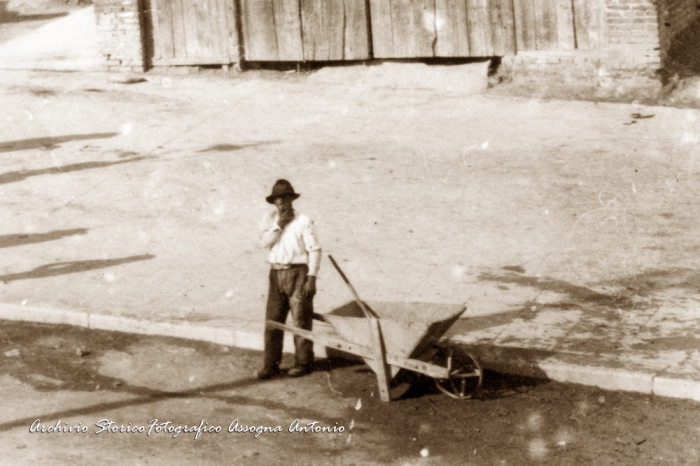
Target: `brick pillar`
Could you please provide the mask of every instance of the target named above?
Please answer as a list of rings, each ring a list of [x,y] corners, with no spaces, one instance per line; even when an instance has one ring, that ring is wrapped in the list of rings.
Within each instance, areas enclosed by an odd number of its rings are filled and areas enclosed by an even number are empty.
[[[606,0],[606,12],[605,16],[607,43],[604,51],[603,62],[614,71],[637,71],[650,76],[654,75],[661,67],[660,56],[659,23],[657,0]]]
[[[139,0],[94,0],[94,5],[97,27],[97,39],[99,49],[106,60],[108,70],[134,71],[139,72],[145,71],[144,46],[142,30],[143,20]]]

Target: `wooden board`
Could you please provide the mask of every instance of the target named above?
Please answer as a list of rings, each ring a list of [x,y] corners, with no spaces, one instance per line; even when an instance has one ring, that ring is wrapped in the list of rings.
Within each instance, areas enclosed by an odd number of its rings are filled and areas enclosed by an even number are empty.
[[[198,21],[198,14],[196,4],[196,2],[191,0],[182,0],[183,17],[185,30],[185,56],[189,58],[194,57],[202,56],[202,52],[199,40],[199,36],[198,32],[199,28]]]
[[[222,7],[224,12],[223,16],[225,20],[224,37],[226,41],[226,50],[231,61],[231,63],[240,61],[241,52],[241,45],[239,42],[239,23],[238,21],[239,13],[236,1],[232,0],[219,0],[223,3]]]
[[[369,44],[369,22],[365,0],[242,0],[241,9],[242,26],[247,60],[252,61],[326,61],[366,59],[370,57]]]
[[[370,14],[373,57],[377,58],[389,58],[394,57],[394,48],[391,0],[370,0]]]
[[[493,49],[493,54],[497,56],[503,56],[510,53],[515,53],[516,49],[515,42],[514,19],[513,12],[513,4],[511,0],[490,0],[490,20]]]
[[[413,25],[414,29],[410,33],[414,39],[413,44],[415,57],[431,57],[436,55],[435,50],[437,39],[436,9],[435,0],[413,0]]]
[[[277,37],[275,29],[274,13],[272,0],[241,0],[241,20],[243,32],[244,58],[248,60],[265,61],[273,61],[279,59],[277,44]]]
[[[186,49],[186,43],[185,28],[183,4],[182,0],[158,0],[164,2],[170,2],[172,11],[172,28],[173,50],[173,58],[187,58]]]
[[[535,37],[537,50],[553,50],[558,48],[558,25],[556,5],[557,0],[534,0],[535,22]]]
[[[300,0],[304,60],[327,61],[368,59],[369,55],[368,19],[364,0]]]
[[[344,0],[344,38],[343,59],[348,60],[354,60],[367,59],[371,57],[370,50],[369,19],[368,15],[367,4],[365,0]]]
[[[513,0],[514,33],[516,44],[516,50],[571,50],[581,46],[578,36],[578,18],[576,12],[576,3],[581,3],[583,8],[587,8],[591,0],[574,0],[573,6],[571,0]]]
[[[514,13],[512,0],[370,0],[370,8],[374,57],[380,58],[449,57],[486,57],[516,52],[516,46]]]
[[[239,61],[238,46],[238,33],[236,25],[235,6],[232,0],[154,0],[151,17],[153,47],[151,60],[154,65],[165,65],[228,64]]]
[[[152,58],[173,58],[173,44],[172,12],[171,3],[167,0],[152,0],[151,7],[151,14],[153,42],[153,53]]]
[[[491,29],[491,17],[489,9],[489,0],[469,0],[467,5],[468,11],[469,37],[470,49],[470,55],[476,57],[482,56],[486,57],[494,55],[493,39]]]
[[[572,0],[556,0],[557,29],[558,43],[558,48],[564,50],[570,50],[576,47],[575,39]]]
[[[410,0],[403,1],[395,0],[391,2],[391,20],[393,36],[393,57],[402,58],[417,57],[416,40],[414,33],[416,28],[414,14],[414,1]]]
[[[574,25],[576,33],[576,40],[577,48],[584,49],[594,49],[598,48],[604,43],[605,25],[605,4],[599,1],[591,0],[573,0],[573,9]]]
[[[278,61],[304,61],[301,30],[300,11],[300,6],[297,0],[272,0],[273,8],[275,32],[277,39]]]
[[[516,49],[524,51],[536,50],[537,46],[536,43],[535,10],[534,0],[513,0],[514,22],[516,45]]]
[[[398,58],[431,57],[435,55],[434,48],[437,42],[435,7],[436,0],[370,0],[370,11],[372,31],[372,45],[374,58]]]
[[[308,60],[329,60],[331,56],[339,54],[336,50],[338,39],[332,32],[332,28],[330,24],[333,16],[328,10],[332,9],[337,5],[337,1],[333,0],[324,1],[322,0],[300,0],[301,16],[303,35],[303,44],[304,58]]]
[[[435,0],[435,18],[437,38],[437,42],[434,49],[436,57],[465,57],[470,56],[469,43],[469,34],[467,4],[465,0]]]

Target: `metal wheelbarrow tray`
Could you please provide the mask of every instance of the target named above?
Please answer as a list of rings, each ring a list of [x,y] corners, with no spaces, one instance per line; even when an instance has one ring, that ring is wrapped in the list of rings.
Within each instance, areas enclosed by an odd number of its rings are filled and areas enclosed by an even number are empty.
[[[476,359],[464,352],[456,352],[451,348],[437,345],[438,341],[466,309],[463,305],[436,304],[430,303],[375,302],[353,301],[325,315],[314,314],[315,318],[329,323],[333,330],[329,333],[308,331],[267,320],[267,327],[287,331],[332,348],[361,357],[377,375],[380,396],[382,401],[390,401],[389,384],[401,369],[423,374],[434,379],[438,388],[449,396],[460,399],[469,398],[481,385],[483,371]]]

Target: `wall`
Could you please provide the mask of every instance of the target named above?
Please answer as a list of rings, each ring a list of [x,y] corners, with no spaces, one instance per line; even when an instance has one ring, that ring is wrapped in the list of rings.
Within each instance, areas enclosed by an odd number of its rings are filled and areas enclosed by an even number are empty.
[[[606,5],[607,45],[604,49],[604,61],[613,71],[638,70],[647,74],[656,72],[660,67],[660,61],[658,29],[658,15],[656,1],[648,0],[607,0]]]
[[[603,10],[597,37],[596,49],[557,50],[530,52],[518,51],[515,56],[504,60],[505,65],[510,68],[510,73],[515,75],[544,74],[558,75],[566,79],[604,78],[609,77],[639,75],[656,79],[661,65],[658,18],[658,9],[655,0],[598,0],[598,4],[588,3],[589,11]]]
[[[94,0],[94,5],[97,25],[98,43],[99,50],[105,57],[107,69],[112,70],[144,71],[144,61],[142,29],[142,17],[139,0]]]
[[[580,6],[579,17],[574,21],[585,21],[594,28],[587,30],[587,39],[579,44],[579,48],[571,50],[519,51],[514,56],[504,58],[504,63],[514,74],[535,72],[558,74],[568,77],[585,77],[627,75],[635,74],[657,79],[662,63],[662,55],[666,56],[664,46],[675,31],[687,29],[687,20],[700,0],[657,0],[667,2],[659,9],[656,0],[579,0],[572,3]],[[144,37],[150,35],[143,32],[142,26],[146,27],[143,11],[148,8],[149,0],[94,0],[98,29],[100,47],[110,69],[128,69],[139,71],[144,69]],[[664,18],[661,42],[659,35],[659,14]]]

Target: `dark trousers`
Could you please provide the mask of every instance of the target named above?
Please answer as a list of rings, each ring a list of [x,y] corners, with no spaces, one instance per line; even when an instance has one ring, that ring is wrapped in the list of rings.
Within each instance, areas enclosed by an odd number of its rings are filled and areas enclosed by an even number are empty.
[[[304,299],[303,290],[308,271],[308,265],[302,265],[283,270],[271,270],[269,277],[269,290],[266,311],[266,319],[284,324],[291,309],[293,321],[293,326],[306,330],[312,330],[313,310],[313,304],[312,299]],[[283,331],[276,329],[266,329],[264,335],[264,367],[278,366],[281,361],[283,346]],[[309,365],[314,361],[313,342],[295,335],[294,339],[295,349],[295,365]]]

